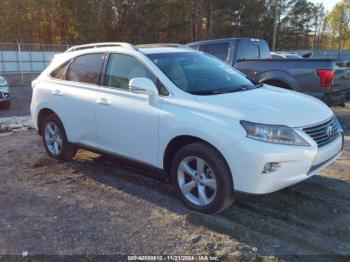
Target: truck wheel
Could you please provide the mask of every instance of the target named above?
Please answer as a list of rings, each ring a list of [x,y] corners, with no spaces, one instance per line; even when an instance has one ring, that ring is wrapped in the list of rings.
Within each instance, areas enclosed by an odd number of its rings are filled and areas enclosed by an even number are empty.
[[[231,173],[227,166],[226,162],[218,151],[206,143],[202,142],[197,142],[185,146],[176,153],[172,162],[171,175],[172,182],[182,200],[186,206],[197,211],[208,213],[218,213],[230,206],[233,202],[233,185]]]
[[[42,127],[42,136],[44,145],[47,152],[49,156],[56,159],[65,161],[70,159],[74,157],[77,151],[77,147],[69,142],[67,139],[66,133],[62,123],[58,117],[54,114],[50,114],[43,120]]]

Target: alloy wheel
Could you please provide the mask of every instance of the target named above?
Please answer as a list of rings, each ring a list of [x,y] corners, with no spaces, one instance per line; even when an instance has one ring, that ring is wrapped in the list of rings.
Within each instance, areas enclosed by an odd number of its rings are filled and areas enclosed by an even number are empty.
[[[62,138],[61,132],[59,128],[56,123],[52,122],[48,122],[45,127],[45,129],[44,136],[46,145],[50,153],[57,156],[58,155],[62,152],[63,141]]]
[[[177,179],[179,187],[183,195],[192,203],[199,206],[205,206],[210,204],[214,199],[216,195],[217,189],[217,182],[215,174],[213,170],[207,162],[201,158],[194,156],[189,156],[182,160],[178,166],[177,175]]]

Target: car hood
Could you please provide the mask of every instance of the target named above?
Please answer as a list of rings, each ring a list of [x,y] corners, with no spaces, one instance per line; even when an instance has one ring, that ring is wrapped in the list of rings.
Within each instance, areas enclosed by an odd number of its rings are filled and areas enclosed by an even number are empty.
[[[310,96],[296,92],[271,86],[265,85],[263,87],[251,90],[224,94],[207,96],[196,96],[195,100],[205,106],[209,110],[215,112],[221,112],[225,114],[231,114],[236,118],[241,118],[238,120],[244,120],[258,123],[284,125],[291,127],[300,127],[315,124],[329,119],[333,114],[329,107],[319,100]]]

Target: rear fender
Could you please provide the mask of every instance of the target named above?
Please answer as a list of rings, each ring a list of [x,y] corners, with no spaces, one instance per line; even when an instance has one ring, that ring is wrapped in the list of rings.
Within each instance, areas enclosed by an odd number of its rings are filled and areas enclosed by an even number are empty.
[[[269,71],[259,74],[256,79],[257,80],[260,82],[264,82],[274,80],[276,80],[284,83],[293,90],[296,91],[300,91],[300,86],[294,77],[287,73],[283,71],[275,70],[271,70],[273,71]]]

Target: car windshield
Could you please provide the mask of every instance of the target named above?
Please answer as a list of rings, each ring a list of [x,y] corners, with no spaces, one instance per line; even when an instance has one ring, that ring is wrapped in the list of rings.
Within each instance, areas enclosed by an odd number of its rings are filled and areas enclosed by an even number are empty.
[[[186,92],[198,95],[210,95],[242,91],[254,89],[260,85],[246,78],[243,74],[234,69],[230,66],[219,60],[203,53],[197,52],[178,52],[174,53],[165,53],[149,54],[147,55],[160,69],[177,87]]]

